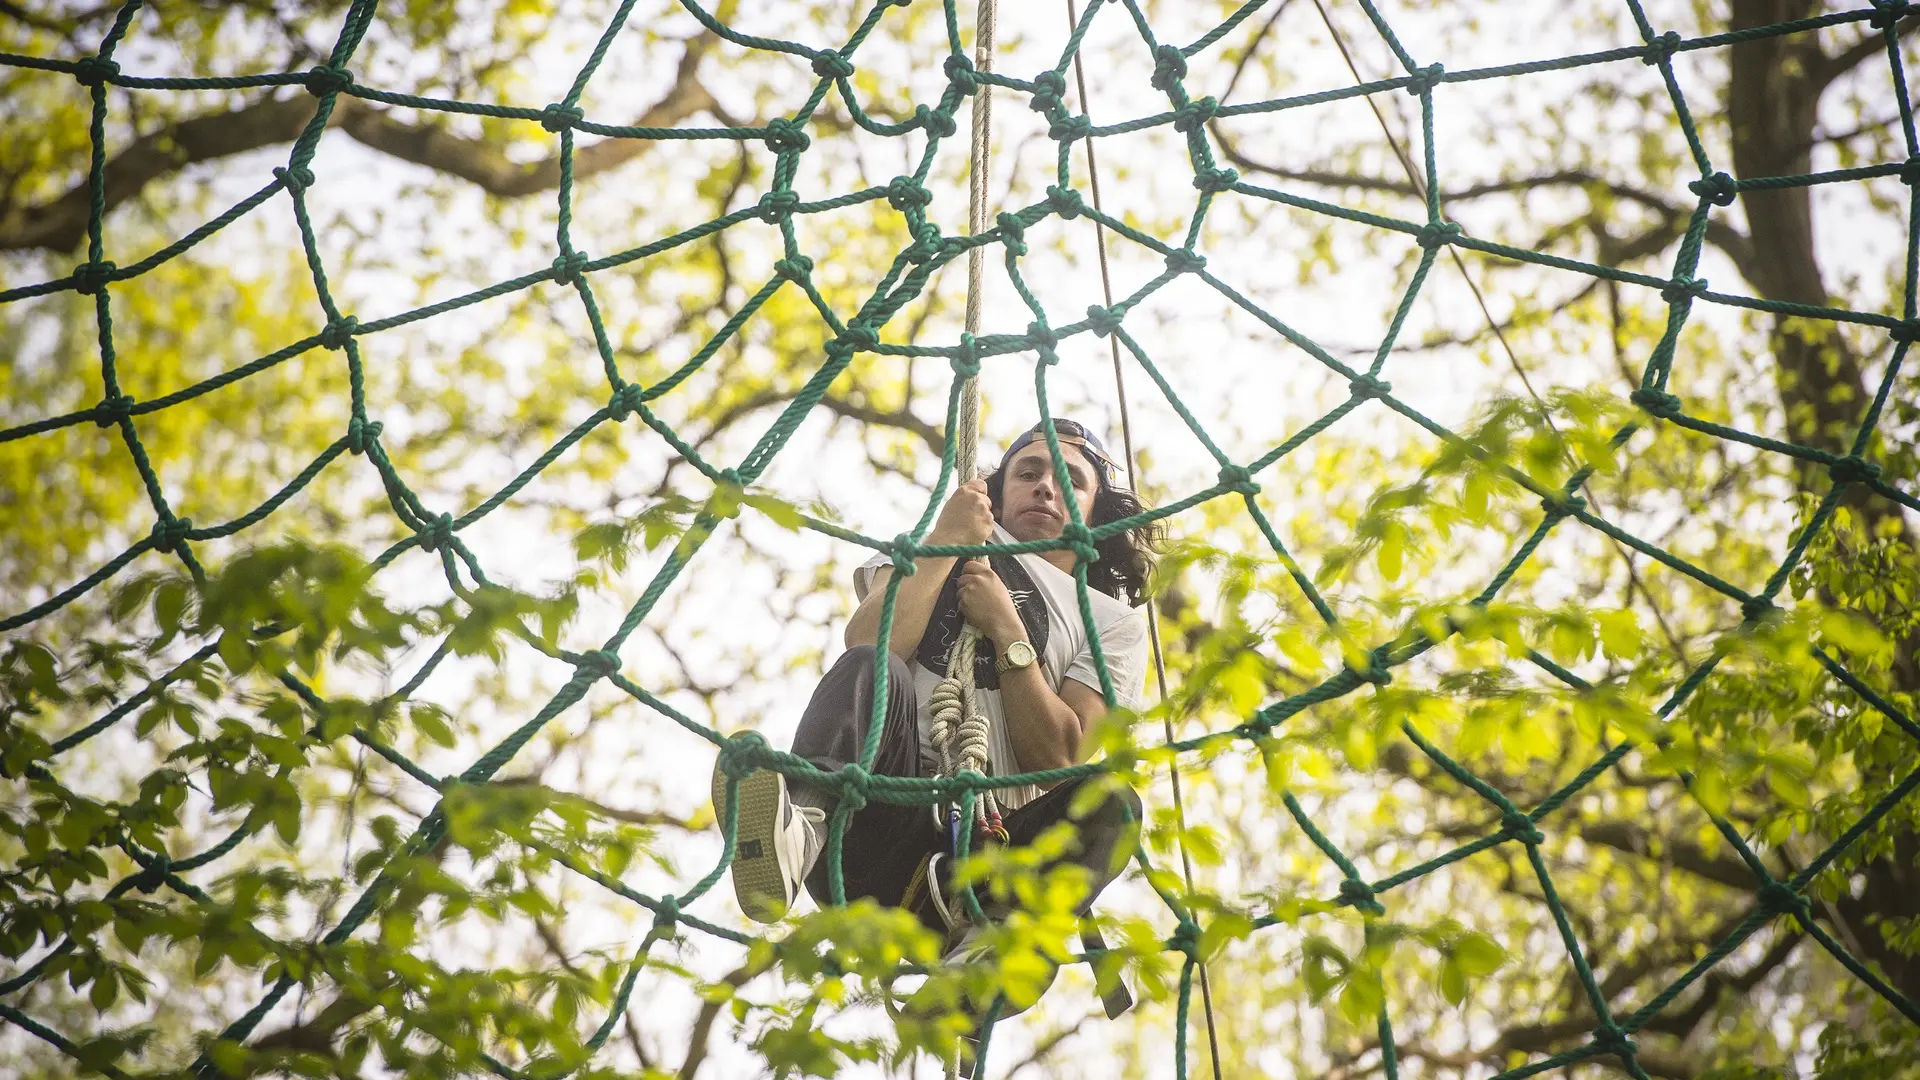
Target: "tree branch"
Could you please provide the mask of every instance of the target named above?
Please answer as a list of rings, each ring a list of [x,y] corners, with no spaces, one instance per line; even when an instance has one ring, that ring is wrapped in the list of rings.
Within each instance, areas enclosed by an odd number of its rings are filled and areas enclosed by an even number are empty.
[[[1814,62],[1809,73],[1809,90],[1817,95],[1833,82],[1875,55],[1885,53],[1885,40],[1883,34],[1875,30],[1835,55],[1825,56]],[[1920,14],[1909,14],[1897,24],[1896,35],[1904,39],[1920,29]]]

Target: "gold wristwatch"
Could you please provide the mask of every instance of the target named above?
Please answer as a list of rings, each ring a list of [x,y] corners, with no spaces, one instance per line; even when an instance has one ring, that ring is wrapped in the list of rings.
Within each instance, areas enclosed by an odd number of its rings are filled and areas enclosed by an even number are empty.
[[[1007,644],[996,664],[997,671],[1002,672],[1027,668],[1035,662],[1036,654],[1031,642],[1020,640]]]

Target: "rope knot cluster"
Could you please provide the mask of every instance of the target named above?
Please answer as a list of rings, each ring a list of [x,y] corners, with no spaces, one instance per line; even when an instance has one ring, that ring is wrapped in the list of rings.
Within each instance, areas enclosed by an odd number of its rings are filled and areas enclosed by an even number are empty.
[[[1382,661],[1381,657],[1370,654],[1365,665],[1359,668],[1351,664],[1344,665],[1344,670],[1360,681],[1384,688],[1392,683],[1392,673]]]
[[[1643,63],[1651,66],[1665,62],[1679,49],[1682,42],[1680,34],[1674,31],[1669,31],[1649,41],[1644,48],[1642,58]]]
[[[1230,190],[1239,180],[1239,175],[1235,169],[1225,167],[1203,168],[1196,170],[1191,185],[1199,191],[1211,194]]]
[[[1065,78],[1059,71],[1048,70],[1043,72],[1034,79],[1035,90],[1031,97],[1030,108],[1035,111],[1050,115],[1056,110],[1063,108],[1062,98],[1065,92]]]
[[[1693,299],[1704,296],[1708,289],[1707,279],[1682,276],[1674,279],[1662,288],[1661,296],[1668,304],[1690,304]]]
[[[383,429],[382,424],[366,420],[362,417],[356,416],[349,420],[347,435],[347,445],[351,454],[358,455],[366,453],[377,439]]]
[[[1188,61],[1179,48],[1171,45],[1161,44],[1154,49],[1155,63],[1150,83],[1155,89],[1168,93],[1188,72]]]
[[[1603,1052],[1610,1053],[1623,1059],[1630,1058],[1638,1049],[1637,1044],[1625,1031],[1616,1025],[1608,1023],[1594,1029],[1594,1045]]]
[[[164,884],[171,873],[172,865],[169,857],[163,852],[156,852],[138,874],[134,875],[131,881],[132,887],[142,893],[152,893]]]
[[[806,150],[810,144],[810,138],[800,125],[787,118],[776,118],[766,123],[764,139],[765,145],[776,154]]]
[[[935,222],[926,221],[914,233],[914,240],[907,250],[906,255],[910,261],[924,264],[937,258],[946,251],[944,238]]]
[[[572,106],[559,103],[550,103],[541,110],[539,122],[541,127],[548,132],[557,134],[571,129],[584,120],[584,111],[577,106]]]
[[[971,379],[977,377],[980,371],[980,363],[977,348],[977,339],[970,333],[963,332],[950,358],[950,365],[956,376],[965,379]]]
[[[317,65],[306,73],[303,84],[310,94],[321,97],[341,92],[353,85],[353,78],[351,73],[343,67],[324,65]]]
[[[1679,397],[1670,393],[1646,387],[1636,389],[1629,395],[1631,402],[1652,416],[1663,419],[1670,419],[1681,414],[1683,403]]]
[[[864,351],[872,351],[879,343],[878,333],[869,326],[858,322],[848,324],[845,330],[828,345],[830,351],[837,349],[850,353]]]
[[[598,681],[609,677],[617,672],[620,666],[620,659],[616,652],[600,649],[587,651],[579,654],[574,660],[575,672],[591,681]]]
[[[1084,524],[1069,523],[1063,527],[1061,538],[1075,555],[1078,562],[1084,565],[1091,565],[1100,561],[1100,554],[1095,544],[1095,539],[1089,527]]]
[[[724,775],[734,780],[743,779],[762,766],[767,752],[767,743],[760,733],[748,730],[724,739],[719,750],[719,766]]]
[[[359,321],[354,316],[348,315],[334,320],[330,320],[317,336],[317,343],[326,349],[344,350],[359,327]]]
[[[982,81],[970,59],[963,54],[956,53],[948,55],[943,64],[943,69],[952,87],[963,96],[971,96],[977,91]]]
[[[813,260],[804,254],[796,254],[775,262],[773,268],[777,276],[799,284],[807,280],[814,265]]]
[[[1514,840],[1531,847],[1544,843],[1545,837],[1538,829],[1530,816],[1514,808],[1509,808],[1502,814],[1501,821],[1502,826],[1501,835],[1508,840]]]
[[[98,87],[118,76],[121,70],[118,63],[107,57],[97,55],[82,58],[74,63],[72,73],[77,82],[86,87]]]
[[[1383,916],[1385,912],[1384,906],[1380,904],[1376,897],[1375,890],[1365,882],[1356,878],[1346,878],[1341,881],[1338,892],[1340,903],[1373,916]]]
[[[428,518],[416,532],[420,549],[424,551],[433,552],[451,544],[454,536],[453,516],[449,513],[442,513],[436,516]]]
[[[1773,914],[1792,914],[1803,920],[1811,920],[1812,913],[1809,901],[1786,884],[1778,881],[1771,881],[1759,890],[1758,900],[1762,909]]]
[[[1880,465],[1866,460],[1860,456],[1849,454],[1830,463],[1828,469],[1831,479],[1838,485],[1857,483],[1869,483],[1879,478],[1882,470]]]
[[[583,280],[583,276],[590,259],[584,252],[574,251],[556,257],[552,262],[550,272],[553,281],[560,284],[579,285]]]
[[[1213,96],[1208,96],[1192,100],[1174,111],[1174,126],[1176,130],[1185,133],[1196,131],[1212,120],[1218,111],[1219,103]]]
[[[155,523],[150,534],[153,541],[153,550],[164,553],[177,552],[183,550],[193,528],[191,519],[169,516],[163,517]]]
[[[770,223],[777,223],[793,213],[797,208],[801,200],[797,193],[789,189],[769,191],[763,194],[756,204],[756,211],[761,219]]]
[[[1251,472],[1243,466],[1236,464],[1226,464],[1219,469],[1218,477],[1220,486],[1228,490],[1247,496],[1257,495],[1261,489],[1259,484],[1253,481]]]
[[[1903,163],[1898,176],[1903,183],[1910,186],[1920,184],[1920,156],[1911,156]]]
[[[130,417],[135,400],[132,396],[124,394],[108,395],[93,409],[93,417],[97,425],[103,428],[112,426]]]
[[[1088,116],[1064,113],[1051,121],[1048,131],[1049,138],[1064,142],[1074,142],[1089,136],[1093,126]]]
[[[104,260],[97,262],[78,263],[71,275],[75,291],[83,295],[92,295],[100,293],[114,278],[118,268],[113,262]]]
[[[1202,934],[1201,927],[1190,918],[1182,916],[1174,932],[1167,940],[1168,947],[1183,954],[1191,961],[1197,963],[1202,960],[1200,941]]]
[[[902,577],[912,576],[917,570],[916,554],[917,545],[910,533],[901,533],[896,536],[887,548],[895,573]]]
[[[825,79],[841,79],[852,75],[855,69],[850,60],[836,50],[827,50],[814,55],[811,64],[812,71],[818,77]]]
[[[1745,622],[1751,624],[1761,623],[1779,610],[1766,596],[1750,596],[1741,602],[1740,608]]]
[[[1351,380],[1349,385],[1350,397],[1361,400],[1383,398],[1391,394],[1391,383],[1376,376],[1363,374]]]
[[[303,193],[315,184],[315,175],[308,167],[300,166],[298,167],[276,167],[271,172],[284,188],[294,194]]]
[[[905,175],[896,177],[887,185],[887,200],[895,210],[906,211],[923,207],[929,204],[932,199],[931,193],[915,178]]]
[[[852,812],[857,812],[867,806],[872,786],[872,775],[864,768],[857,763],[848,763],[839,770],[839,795],[842,805]]]
[[[1058,334],[1044,321],[1036,319],[1030,322],[1027,328],[1027,336],[1028,342],[1043,353],[1050,353],[1059,340]]]
[[[623,422],[644,407],[645,391],[639,384],[625,383],[614,390],[610,396],[608,403],[609,418],[617,423]]]
[[[1875,11],[1868,21],[1869,25],[1878,30],[1888,30],[1911,11],[1912,6],[1909,0],[1872,0]]]
[[[996,216],[996,224],[1006,250],[1014,256],[1024,256],[1028,250],[1025,242],[1025,224],[1018,215],[1008,212],[1002,212]]]
[[[1564,492],[1542,496],[1540,503],[1543,510],[1550,519],[1556,520],[1578,514],[1586,508],[1587,504],[1583,497]]]
[[[1689,190],[1698,196],[1716,205],[1729,206],[1735,201],[1738,193],[1737,182],[1728,174],[1722,171],[1713,173],[1688,184]]]
[[[915,107],[914,118],[915,125],[930,135],[938,137],[946,137],[954,135],[957,130],[957,124],[952,116],[922,104]]]
[[[1891,340],[1898,342],[1912,343],[1920,340],[1920,319],[1908,319],[1890,329]]]
[[[1423,249],[1432,250],[1451,244],[1464,234],[1462,228],[1457,222],[1431,222],[1422,227],[1416,235],[1417,242]]]
[[[659,898],[656,904],[651,935],[661,938],[671,937],[675,932],[681,916],[678,899],[669,893]]]
[[[1437,62],[1424,68],[1416,69],[1407,76],[1408,81],[1404,88],[1408,94],[1418,97],[1428,94],[1444,78],[1444,66]]]
[[[1086,212],[1086,206],[1078,190],[1057,185],[1051,185],[1046,188],[1047,199],[1050,207],[1064,219],[1069,220],[1076,219]]]
[[[1125,312],[1123,306],[1117,305],[1113,308],[1104,307],[1099,305],[1090,305],[1086,312],[1091,328],[1096,335],[1104,338],[1120,329]]]
[[[1186,248],[1180,248],[1169,252],[1164,258],[1168,270],[1176,274],[1202,270],[1208,264],[1205,256]]]

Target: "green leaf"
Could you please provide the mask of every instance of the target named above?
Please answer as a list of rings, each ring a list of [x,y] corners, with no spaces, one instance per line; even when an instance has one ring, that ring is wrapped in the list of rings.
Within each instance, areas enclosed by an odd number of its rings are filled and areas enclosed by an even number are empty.
[[[1506,950],[1486,934],[1469,930],[1453,942],[1453,959],[1465,977],[1478,977],[1491,974],[1505,965],[1507,958]]]

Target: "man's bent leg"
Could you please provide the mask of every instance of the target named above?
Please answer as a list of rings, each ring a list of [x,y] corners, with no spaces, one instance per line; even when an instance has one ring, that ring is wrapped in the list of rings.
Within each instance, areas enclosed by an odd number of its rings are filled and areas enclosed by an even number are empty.
[[[823,678],[803,714],[791,750],[828,772],[859,760],[871,722],[876,657],[886,656],[888,683],[878,754],[871,770],[875,775],[920,776],[918,709],[911,672],[899,657],[869,645],[850,648]],[[939,834],[926,807],[894,805],[873,798],[849,820],[841,852],[846,898],[870,897],[886,905],[898,905],[927,854],[939,845]],[[794,801],[832,812],[838,800],[833,793],[796,782],[791,788]],[[806,881],[809,891],[822,906],[831,901],[828,858],[818,859]]]

